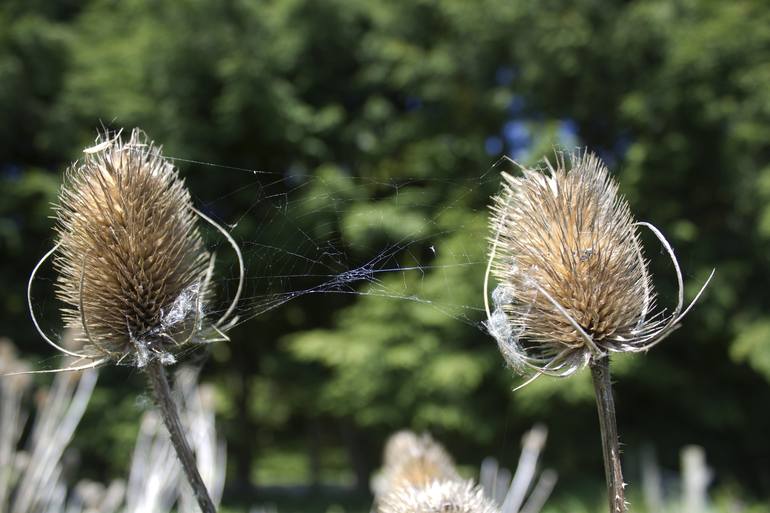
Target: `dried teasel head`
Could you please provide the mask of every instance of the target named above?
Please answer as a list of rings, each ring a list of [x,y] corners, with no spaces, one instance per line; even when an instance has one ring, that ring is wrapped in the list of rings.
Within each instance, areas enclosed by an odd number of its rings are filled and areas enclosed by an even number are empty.
[[[399,465],[409,455],[419,452],[422,446],[421,437],[411,430],[400,430],[389,436],[385,444],[383,451],[383,467],[387,468]]]
[[[378,513],[498,513],[499,509],[490,500],[485,497],[482,489],[471,481],[455,480],[457,481],[434,481],[423,487],[407,486],[399,488],[385,496],[378,508]]]
[[[423,487],[434,481],[460,480],[452,458],[442,445],[437,442],[427,433],[418,435],[410,431],[399,431],[390,437],[385,446],[383,457],[383,469],[375,492],[376,496],[382,496],[394,490],[404,486]]]
[[[472,481],[461,478],[449,453],[427,433],[421,435],[405,430],[396,433],[389,438],[384,449],[382,474],[374,484],[377,513],[432,513],[436,512],[457,513],[496,513],[500,511],[495,504],[485,497],[483,489]]]
[[[78,353],[59,346],[42,334],[50,344],[67,354],[92,360],[83,368],[109,362],[142,366],[155,358],[165,364],[174,363],[176,354],[189,345],[226,338],[224,332],[234,320],[230,318],[237,303],[241,288],[224,316],[215,322],[207,318],[210,299],[213,259],[204,246],[197,225],[197,217],[202,218],[217,227],[233,246],[243,267],[239,248],[226,231],[193,207],[190,196],[175,167],[141,131],[135,129],[128,138],[102,136],[96,145],[83,151],[85,156],[67,170],[59,197],[56,220],[57,244],[37,265],[30,278],[30,290],[37,268],[53,253],[57,272],[56,295],[64,303],[63,316],[66,325],[82,333],[84,348]]]
[[[585,366],[592,357],[600,357],[610,352],[645,352],[674,330],[707,286],[712,274],[689,306],[683,310],[683,279],[673,249],[659,230],[649,223],[635,221],[625,200],[619,193],[617,185],[600,159],[589,152],[578,152],[567,158],[558,153],[555,167],[546,159],[547,170],[521,168],[520,177],[504,174],[503,190],[494,200],[491,219],[492,238],[489,262],[485,279],[485,301],[488,319],[486,324],[509,365],[522,375],[543,375],[568,376]],[[655,294],[639,237],[639,227],[646,227],[659,239],[673,262],[679,287],[678,303],[671,313],[655,309]],[[493,306],[489,305],[488,282],[491,273],[499,283],[492,294]]]

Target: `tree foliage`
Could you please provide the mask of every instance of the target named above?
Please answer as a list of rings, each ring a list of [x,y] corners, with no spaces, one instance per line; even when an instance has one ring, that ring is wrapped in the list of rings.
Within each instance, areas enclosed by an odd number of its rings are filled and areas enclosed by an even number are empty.
[[[664,228],[683,263],[690,298],[714,266],[715,282],[681,328],[650,354],[617,362],[619,419],[629,453],[652,440],[670,465],[680,445],[702,443],[720,474],[760,490],[769,488],[770,416],[758,406],[770,401],[770,299],[765,291],[770,275],[770,7],[760,0],[594,1],[376,1],[364,0],[207,1],[91,0],[82,4],[6,2],[0,10],[0,178],[5,200],[0,205],[0,247],[7,258],[0,277],[3,327],[29,352],[45,354],[23,311],[24,277],[49,240],[49,209],[61,171],[102,127],[142,127],[174,157],[206,210],[234,227],[248,257],[251,298],[295,290],[305,282],[277,278],[290,272],[345,274],[388,252],[387,266],[422,266],[421,271],[384,273],[353,285],[358,294],[308,294],[247,321],[235,330],[231,344],[213,348],[207,375],[218,383],[234,462],[231,480],[246,480],[269,447],[346,447],[361,478],[376,464],[385,434],[406,426],[438,432],[463,462],[477,463],[485,452],[504,459],[516,454],[514,435],[538,419],[552,427],[547,458],[566,477],[601,467],[588,376],[563,381],[542,379],[514,394],[518,382],[504,366],[492,339],[480,329],[489,198],[498,188],[496,160],[502,152],[531,164],[555,145],[585,145],[598,151],[615,172],[638,217]],[[676,292],[671,267],[651,239],[646,241],[662,304],[673,302]],[[102,421],[90,412],[84,428],[104,451],[132,418],[119,414],[99,432],[88,425]],[[305,264],[289,264],[289,254],[308,257]],[[380,297],[383,289],[399,291],[400,299]],[[118,396],[125,384],[115,382],[109,392]],[[41,310],[55,305],[38,297]],[[233,168],[268,171],[251,175]]]

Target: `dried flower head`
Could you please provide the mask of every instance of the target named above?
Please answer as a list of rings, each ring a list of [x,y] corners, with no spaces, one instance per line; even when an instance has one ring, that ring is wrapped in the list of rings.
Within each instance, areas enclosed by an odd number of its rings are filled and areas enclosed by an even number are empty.
[[[378,509],[378,513],[496,513],[500,511],[490,500],[485,497],[482,489],[471,481],[434,481],[423,487],[408,486],[399,488],[386,495],[381,502]]]
[[[173,165],[141,131],[135,129],[126,142],[120,136],[100,137],[94,147],[84,150],[84,158],[68,168],[60,193],[56,219],[57,244],[36,267],[30,279],[30,288],[39,265],[54,252],[54,266],[58,272],[56,295],[67,306],[62,310],[65,324],[80,331],[85,345],[81,352],[75,353],[47,341],[65,353],[92,360],[90,366],[109,361],[143,366],[155,358],[165,364],[174,363],[176,354],[187,345],[224,338],[225,323],[235,307],[240,291],[224,316],[214,323],[206,318],[206,312],[210,300],[213,260],[204,247],[196,222],[198,216],[215,225],[233,245],[240,259],[240,252],[229,234],[193,207],[189,193]]]
[[[398,466],[404,459],[406,455],[413,454],[420,451],[421,443],[421,437],[414,432],[409,430],[401,430],[392,434],[387,440],[383,452],[383,464],[384,468]]]
[[[681,272],[672,248],[658,229],[648,223],[635,221],[626,202],[604,164],[593,154],[582,152],[571,155],[568,161],[559,153],[555,168],[546,160],[547,170],[522,168],[520,177],[503,173],[503,190],[494,200],[491,226],[493,234],[485,287],[489,331],[496,339],[506,361],[521,374],[568,376],[586,365],[592,356],[602,356],[608,352],[645,351],[657,343],[674,329],[703,291],[704,286],[690,305],[683,311],[683,286]],[[649,228],[666,249],[675,267],[679,289],[679,301],[673,312],[655,311],[655,295],[638,234],[639,226]],[[500,283],[492,294],[493,310],[488,303],[487,285],[490,271]]]
[[[461,480],[451,457],[441,444],[437,443],[429,434],[418,435],[410,431],[400,431],[391,436],[385,446],[383,472],[375,494],[382,495],[403,486],[423,487],[434,481],[455,480]]]

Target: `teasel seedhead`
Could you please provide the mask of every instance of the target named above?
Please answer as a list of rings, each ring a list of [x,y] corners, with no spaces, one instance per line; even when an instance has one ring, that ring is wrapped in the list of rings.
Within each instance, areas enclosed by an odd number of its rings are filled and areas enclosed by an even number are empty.
[[[638,352],[648,350],[670,333],[698,299],[712,277],[713,272],[689,306],[683,310],[683,282],[680,268],[672,248],[660,231],[649,223],[635,221],[626,202],[604,164],[593,154],[583,150],[566,157],[558,152],[555,167],[545,158],[546,170],[521,168],[520,177],[503,173],[503,190],[494,200],[491,219],[492,240],[485,285],[486,324],[508,364],[520,374],[534,378],[541,375],[568,376],[585,366],[593,356],[599,357],[611,352]],[[639,236],[639,227],[646,227],[659,239],[674,264],[679,289],[677,306],[669,313],[655,308],[655,293]],[[489,305],[488,283],[490,272],[499,284],[492,294],[493,306]]]
[[[433,481],[423,487],[409,486],[401,487],[387,494],[382,500],[377,513],[499,513],[499,509],[488,499],[484,495],[483,490],[470,480],[452,480],[450,481]]]
[[[37,265],[30,278],[29,290],[41,263],[54,254],[54,266],[57,271],[56,296],[65,304],[62,313],[65,325],[82,333],[83,349],[77,353],[61,347],[40,333],[51,345],[68,354],[91,360],[85,367],[111,362],[142,367],[155,358],[166,364],[173,363],[179,353],[190,345],[226,339],[225,332],[235,320],[231,317],[239,297],[243,278],[243,266],[240,251],[228,233],[194,207],[184,183],[170,160],[162,157],[161,149],[136,128],[125,142],[120,135],[100,136],[93,147],[84,150],[84,157],[67,169],[56,209],[57,244]],[[220,320],[214,321],[207,316],[212,295],[213,258],[205,248],[197,225],[197,216],[216,226],[234,247],[241,265],[241,281],[233,303]]]
[[[428,434],[418,435],[410,431],[399,431],[389,438],[384,449],[382,473],[376,485],[375,495],[381,496],[403,486],[423,487],[434,481],[455,480],[461,479],[455,468],[452,458],[445,449]]]
[[[420,451],[422,445],[420,436],[413,431],[404,429],[396,432],[389,436],[385,444],[383,451],[383,467],[387,468],[397,466],[405,459],[405,455],[413,454]]]

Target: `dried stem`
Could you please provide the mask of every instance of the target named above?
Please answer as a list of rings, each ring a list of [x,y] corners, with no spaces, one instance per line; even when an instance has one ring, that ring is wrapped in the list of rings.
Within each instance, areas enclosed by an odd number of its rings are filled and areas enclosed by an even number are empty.
[[[194,455],[185,437],[184,431],[173,399],[164,368],[162,363],[156,359],[152,359],[145,368],[155,400],[159,408],[164,422],[169,432],[172,443],[200,507],[203,513],[216,513],[216,509],[197,468]]]
[[[611,382],[609,360],[609,356],[593,357],[590,364],[594,387],[602,439],[603,455],[607,486],[610,513],[625,513],[627,509],[624,490],[624,484],[620,459],[619,440],[617,430],[615,409]]]

